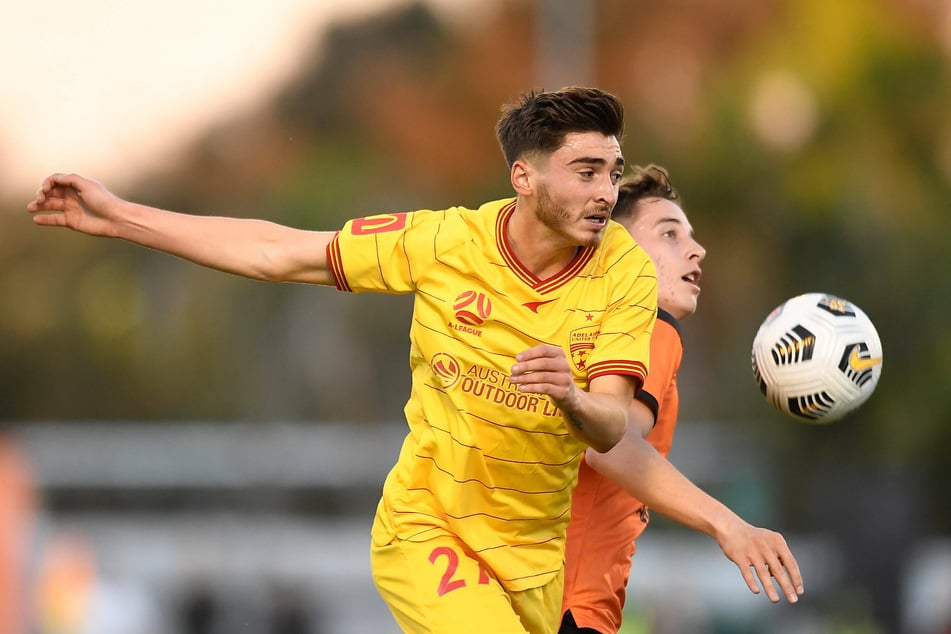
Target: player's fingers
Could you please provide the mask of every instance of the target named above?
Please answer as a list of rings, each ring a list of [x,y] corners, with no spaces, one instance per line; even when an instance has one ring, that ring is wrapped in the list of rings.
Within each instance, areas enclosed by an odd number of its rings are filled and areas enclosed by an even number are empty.
[[[799,597],[787,570],[777,555],[772,555],[766,564],[767,573],[775,579],[786,598],[790,603],[795,603],[799,601]],[[779,600],[779,596],[770,595],[770,600],[775,602]],[[769,582],[769,578],[763,582],[765,583]],[[760,576],[761,582],[764,578]]]
[[[547,344],[540,344],[516,354],[516,361],[520,362],[535,359],[546,359],[564,357],[564,353],[561,348]]]
[[[60,199],[65,197],[69,191],[79,193],[85,180],[75,174],[54,173],[43,180],[35,196],[35,202],[42,203],[52,199]]]
[[[760,594],[760,587],[758,583],[752,567],[738,566],[745,582],[750,590],[754,594]]]
[[[511,367],[510,372],[513,377],[515,377],[542,370],[542,367],[536,359],[530,357],[526,358],[523,358],[519,360]]]
[[[539,357],[543,352],[543,346],[539,345],[519,352],[515,357],[517,362],[526,362]]]
[[[38,199],[49,194],[56,185],[58,180],[65,175],[59,174],[53,174],[46,177],[41,183],[37,193],[37,197]]]
[[[560,359],[548,357],[542,357],[538,358],[532,358],[524,360],[520,360],[511,367],[511,376],[516,376],[540,373],[555,374],[561,374],[568,378],[569,374],[569,369],[566,362]]]
[[[780,599],[779,595],[772,582],[772,576],[769,563],[762,561],[752,565],[752,567],[756,574],[762,587],[765,591],[770,601],[776,604]]]
[[[772,533],[765,557],[773,575],[789,602],[794,603],[798,601],[798,596],[803,593],[802,578],[798,565],[783,537],[777,533]]]
[[[790,576],[786,568],[778,563],[775,565],[770,565],[770,572],[780,587],[788,602],[793,603],[798,602],[798,593]]]
[[[512,377],[512,382],[519,385],[520,391],[529,391],[538,392],[543,389],[546,394],[559,390],[563,390],[568,386],[562,374],[556,372],[538,371],[533,371],[526,374],[517,375]]]
[[[63,188],[67,187],[76,189],[80,189],[81,184],[84,179],[76,174],[54,173],[47,177],[43,182],[41,188],[43,191],[50,192],[56,188]]]
[[[65,216],[61,214],[40,213],[33,216],[33,220],[34,224],[44,226],[66,226],[67,224]]]
[[[32,212],[41,211],[60,211],[64,208],[65,200],[61,197],[52,197],[48,195],[42,196],[38,195],[36,199],[27,205],[27,209]]]
[[[41,184],[40,188],[36,191],[34,196],[34,200],[29,203],[27,207],[30,211],[34,211],[37,209],[48,200],[48,192],[44,188],[44,184]]]
[[[64,187],[59,185],[55,185],[46,192],[46,196],[49,198],[56,198],[61,199],[65,198],[70,191],[74,192],[77,190]]]
[[[35,211],[39,209],[50,208],[51,204],[58,204],[62,207],[62,202],[66,195],[67,191],[65,187],[56,184],[52,177],[48,177],[41,184],[35,195],[34,200],[29,203],[27,207],[30,211]]]
[[[798,596],[804,593],[803,583],[801,573],[797,563],[791,552],[787,550],[785,553],[781,553],[777,556],[782,566],[783,574],[780,580],[780,584],[789,602],[794,603],[798,600]]]

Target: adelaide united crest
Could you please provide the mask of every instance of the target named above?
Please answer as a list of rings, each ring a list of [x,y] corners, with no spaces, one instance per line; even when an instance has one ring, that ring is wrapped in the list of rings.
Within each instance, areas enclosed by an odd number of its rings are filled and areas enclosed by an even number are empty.
[[[569,355],[572,363],[578,372],[583,372],[587,369],[588,357],[591,352],[595,347],[595,341],[600,333],[599,326],[589,326],[591,327],[581,328],[571,331],[569,335]]]

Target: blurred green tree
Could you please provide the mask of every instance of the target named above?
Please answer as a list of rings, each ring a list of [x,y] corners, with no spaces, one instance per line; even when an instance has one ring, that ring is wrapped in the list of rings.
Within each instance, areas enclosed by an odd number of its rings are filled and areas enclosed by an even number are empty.
[[[951,182],[951,48],[940,2],[738,0],[728,5],[683,1],[654,4],[601,0],[594,4],[596,82],[622,95],[629,110],[625,151],[631,163],[659,162],[669,166],[708,254],[699,316],[687,324],[688,352],[682,375],[685,418],[734,421],[740,430],[773,437],[790,472],[802,461],[868,456],[927,475],[936,526],[951,526],[951,497],[942,481],[951,439],[951,369],[943,362],[951,348],[951,334],[944,326],[951,307],[951,261],[947,246]],[[408,389],[406,332],[411,308],[405,298],[341,296],[328,289],[268,285],[222,276],[124,245],[34,230],[12,199],[0,242],[0,386],[0,419],[398,419]],[[466,25],[445,25],[423,5],[411,5],[336,27],[307,53],[301,74],[264,109],[218,125],[196,140],[185,158],[161,173],[144,174],[124,195],[153,204],[203,213],[262,216],[300,226],[332,228],[359,214],[479,202],[511,191],[492,130],[500,104],[535,86],[533,10],[531,2],[500,2]],[[828,434],[780,420],[759,395],[749,369],[749,345],[762,317],[788,296],[809,291],[830,291],[857,302],[879,326],[886,352],[883,379],[869,404]]]

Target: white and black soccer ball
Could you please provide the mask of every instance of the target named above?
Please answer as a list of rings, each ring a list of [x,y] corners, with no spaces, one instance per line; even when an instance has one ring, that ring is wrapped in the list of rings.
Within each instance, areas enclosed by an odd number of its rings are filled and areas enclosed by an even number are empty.
[[[808,293],[791,298],[773,310],[766,318],[755,335],[752,348],[752,367],[754,376],[768,402],[783,413],[801,422],[823,424],[837,421],[866,401],[875,389],[881,374],[883,354],[881,342],[874,324],[858,306],[842,298],[822,293]]]

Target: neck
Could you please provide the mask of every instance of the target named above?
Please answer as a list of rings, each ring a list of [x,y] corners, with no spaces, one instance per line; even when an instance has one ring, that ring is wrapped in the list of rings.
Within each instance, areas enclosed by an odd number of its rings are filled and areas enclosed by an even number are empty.
[[[517,204],[505,228],[505,235],[511,249],[521,264],[537,278],[544,280],[562,271],[575,258],[581,246],[570,243],[562,236],[553,231],[536,219],[531,210],[527,209],[521,204]]]

